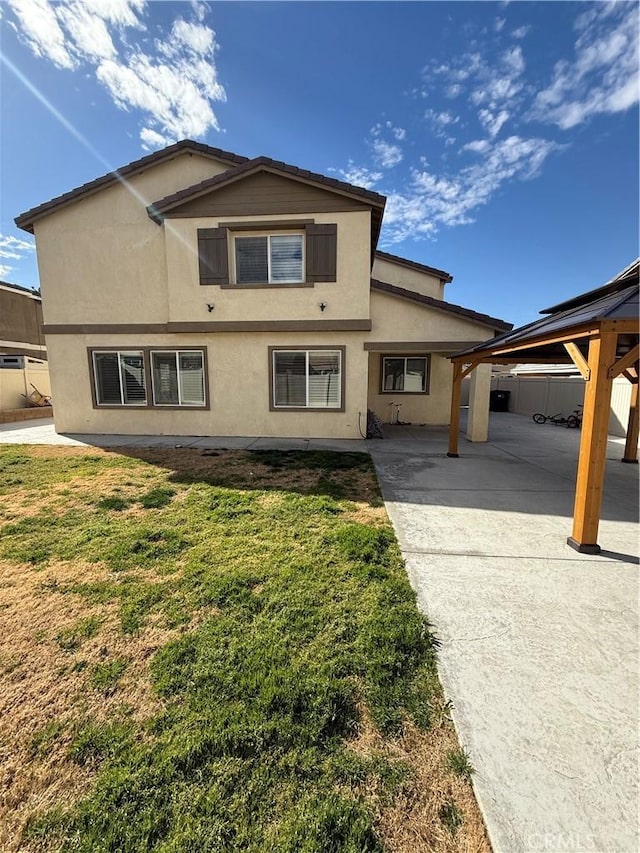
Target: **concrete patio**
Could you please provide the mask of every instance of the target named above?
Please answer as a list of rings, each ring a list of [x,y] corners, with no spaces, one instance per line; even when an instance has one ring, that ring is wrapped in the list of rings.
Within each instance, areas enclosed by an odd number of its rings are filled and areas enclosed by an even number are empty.
[[[637,733],[638,729],[638,466],[621,464],[624,439],[609,440],[607,472],[599,540],[604,552],[596,558],[578,554],[564,543],[570,531],[580,432],[550,425],[539,426],[519,415],[492,413],[488,444],[460,443],[460,459],[446,459],[446,430],[395,427],[392,440],[370,446],[388,507],[420,605],[440,638],[439,670],[459,734],[475,768],[474,784],[495,853],[526,851],[590,851],[635,853],[638,849]]]
[[[385,499],[420,606],[440,638],[439,669],[458,732],[476,770],[474,784],[495,853],[582,851],[605,853],[635,853],[639,848],[637,760],[638,704],[638,466],[620,463],[625,439],[610,438],[599,542],[604,552],[596,557],[579,554],[564,544],[570,532],[580,432],[550,425],[537,426],[521,415],[492,413],[489,443],[473,444],[462,439],[459,459],[446,458],[447,428],[388,427],[386,441],[285,440],[251,437],[57,436],[51,421],[0,426],[0,443],[77,444],[105,447],[163,446],[369,450],[375,463]]]

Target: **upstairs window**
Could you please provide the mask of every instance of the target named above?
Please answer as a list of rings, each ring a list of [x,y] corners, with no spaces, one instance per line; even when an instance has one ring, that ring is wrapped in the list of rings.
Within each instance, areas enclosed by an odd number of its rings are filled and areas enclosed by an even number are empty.
[[[428,356],[423,356],[382,357],[382,393],[428,393]]]
[[[234,237],[236,274],[236,284],[266,283],[301,283],[304,279],[303,246],[303,234],[285,234],[287,235],[238,236]]]
[[[315,223],[311,221],[277,221],[268,221],[222,223],[216,228],[198,229],[199,285],[218,285],[223,287],[282,286],[308,286],[316,283],[337,281],[337,225],[333,223]]]
[[[145,406],[147,402],[145,382],[144,359],[142,351],[93,351],[93,362],[95,385],[96,404],[107,406]]]

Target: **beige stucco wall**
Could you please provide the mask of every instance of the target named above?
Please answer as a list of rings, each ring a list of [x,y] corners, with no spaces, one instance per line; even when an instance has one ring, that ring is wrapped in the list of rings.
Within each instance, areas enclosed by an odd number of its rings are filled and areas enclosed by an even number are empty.
[[[372,352],[369,356],[369,406],[381,419],[385,423],[391,423],[395,418],[395,408],[392,404],[401,404],[400,420],[414,424],[448,424],[450,417],[450,404],[452,380],[452,364],[446,357],[435,353],[430,355],[430,381],[428,394],[380,393],[382,353]],[[388,356],[396,353],[387,353]]]
[[[481,342],[492,335],[492,329],[464,318],[383,293],[374,291],[371,295],[372,331],[368,338],[380,346],[379,351],[370,353],[369,366],[369,405],[384,422],[390,422],[392,417],[392,402],[401,403],[400,418],[415,424],[448,424],[450,419],[450,403],[453,372],[451,362],[444,354],[430,351],[428,342],[444,341]],[[381,383],[381,355],[410,355],[412,351],[385,351],[384,341],[395,343],[417,341],[428,343],[423,353],[430,354],[430,373],[429,394],[423,395],[380,393]]]
[[[225,165],[201,155],[184,153],[141,174],[127,178],[126,186],[117,183],[35,222],[35,232],[45,324],[86,323],[166,322],[168,308],[167,285],[163,229],[148,218],[146,205],[178,190],[224,171]]]
[[[380,341],[407,341],[411,340],[422,341],[475,341],[479,343],[493,336],[493,329],[458,316],[378,291],[371,291],[371,315],[372,325],[371,340]]]
[[[435,298],[444,299],[444,286],[438,278],[400,264],[376,257],[374,263],[372,275],[373,278]]]
[[[217,227],[219,220],[214,218],[172,219],[165,221],[166,241],[166,266],[171,286],[169,296],[169,317],[170,321],[282,320],[291,319],[298,320],[365,319],[369,317],[370,278],[369,273],[370,211],[313,214],[315,223],[337,223],[337,281],[317,283],[312,287],[223,288],[217,285],[201,286],[199,280],[197,245],[197,229]],[[309,219],[309,215],[269,216],[223,217],[224,222],[250,222]],[[216,306],[211,314],[207,309],[207,302]],[[327,303],[324,312],[319,307],[320,301]],[[229,256],[231,261],[232,249],[230,235]]]
[[[363,429],[367,404],[367,353],[362,349],[363,333],[285,334],[266,334],[225,333],[214,335],[138,335],[134,337],[99,335],[54,335],[49,338],[56,429],[60,432],[189,435],[239,435],[344,438],[358,438],[358,412],[363,413]],[[87,347],[103,347],[107,348],[134,349],[145,346],[174,347],[185,346],[206,348],[208,356],[210,401],[210,411],[193,409],[173,410],[151,409],[94,409],[92,405]],[[345,412],[314,410],[301,412],[269,411],[269,369],[268,346],[293,346],[346,345],[345,366]]]

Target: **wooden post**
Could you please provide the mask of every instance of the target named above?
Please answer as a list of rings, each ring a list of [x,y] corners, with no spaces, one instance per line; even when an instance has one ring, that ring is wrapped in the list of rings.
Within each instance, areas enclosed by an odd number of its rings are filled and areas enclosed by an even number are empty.
[[[453,458],[458,458],[458,445],[460,414],[461,390],[463,367],[461,362],[453,362],[453,380],[451,402],[451,409],[449,439],[449,443],[447,456]]]
[[[639,385],[637,381],[631,385],[631,397],[629,417],[627,431],[624,454],[621,461],[627,463],[638,463],[637,453],[640,421],[640,410],[638,404],[638,397]]]
[[[616,331],[607,331],[589,341],[588,362],[590,373],[589,381],[585,383],[585,391],[582,428],[578,465],[572,535],[566,542],[576,550],[582,553],[599,554],[600,550],[597,539],[604,480],[612,382],[608,374],[615,360],[617,341]]]

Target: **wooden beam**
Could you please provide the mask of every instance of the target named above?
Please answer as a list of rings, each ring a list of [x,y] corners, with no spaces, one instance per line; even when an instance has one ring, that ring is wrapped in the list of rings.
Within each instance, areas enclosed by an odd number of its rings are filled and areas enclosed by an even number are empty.
[[[536,358],[530,357],[502,356],[492,356],[479,358],[473,360],[478,364],[488,363],[493,364],[516,364],[529,363],[544,364],[573,363],[572,359],[565,355],[559,355],[556,357],[542,357]],[[469,355],[460,357],[451,357],[451,360],[463,363],[469,363]]]
[[[461,375],[461,379],[463,379],[471,373],[478,365],[480,363],[479,360],[473,360],[467,367],[462,369]]]
[[[623,374],[628,381],[632,384],[638,384],[639,378],[639,366],[637,362],[634,366],[627,369],[623,371]]]
[[[570,546],[583,553],[597,554],[601,552],[597,540],[603,489],[612,384],[608,371],[616,358],[617,334],[609,333],[593,339],[589,342],[588,364],[590,371],[590,379],[585,385],[583,417],[578,466],[572,534],[567,541]]]
[[[451,401],[451,408],[448,453],[447,457],[458,458],[458,446],[460,415],[462,372],[462,365],[454,361],[453,368],[454,369]]]
[[[638,360],[640,356],[640,344],[638,344],[623,356],[616,361],[609,371],[609,378],[613,379],[628,368],[634,365]]]
[[[631,397],[630,408],[627,431],[624,454],[621,461],[628,463],[638,463],[638,458],[637,454],[638,448],[638,442],[640,426],[640,409],[638,404],[639,398],[639,386],[636,382],[631,389]]]
[[[585,381],[589,381],[590,375],[590,370],[587,361],[580,350],[574,342],[565,342],[564,347]]]
[[[571,329],[564,332],[560,331],[555,335],[551,335],[547,337],[532,338],[526,341],[512,345],[507,344],[489,350],[492,356],[504,353],[516,352],[520,350],[549,345],[560,344],[569,341],[596,336],[599,334],[599,328],[591,326],[583,329]]]
[[[619,334],[638,334],[640,330],[639,327],[639,323],[637,318],[624,318],[622,319],[602,321],[600,329],[603,335],[612,332]]]

